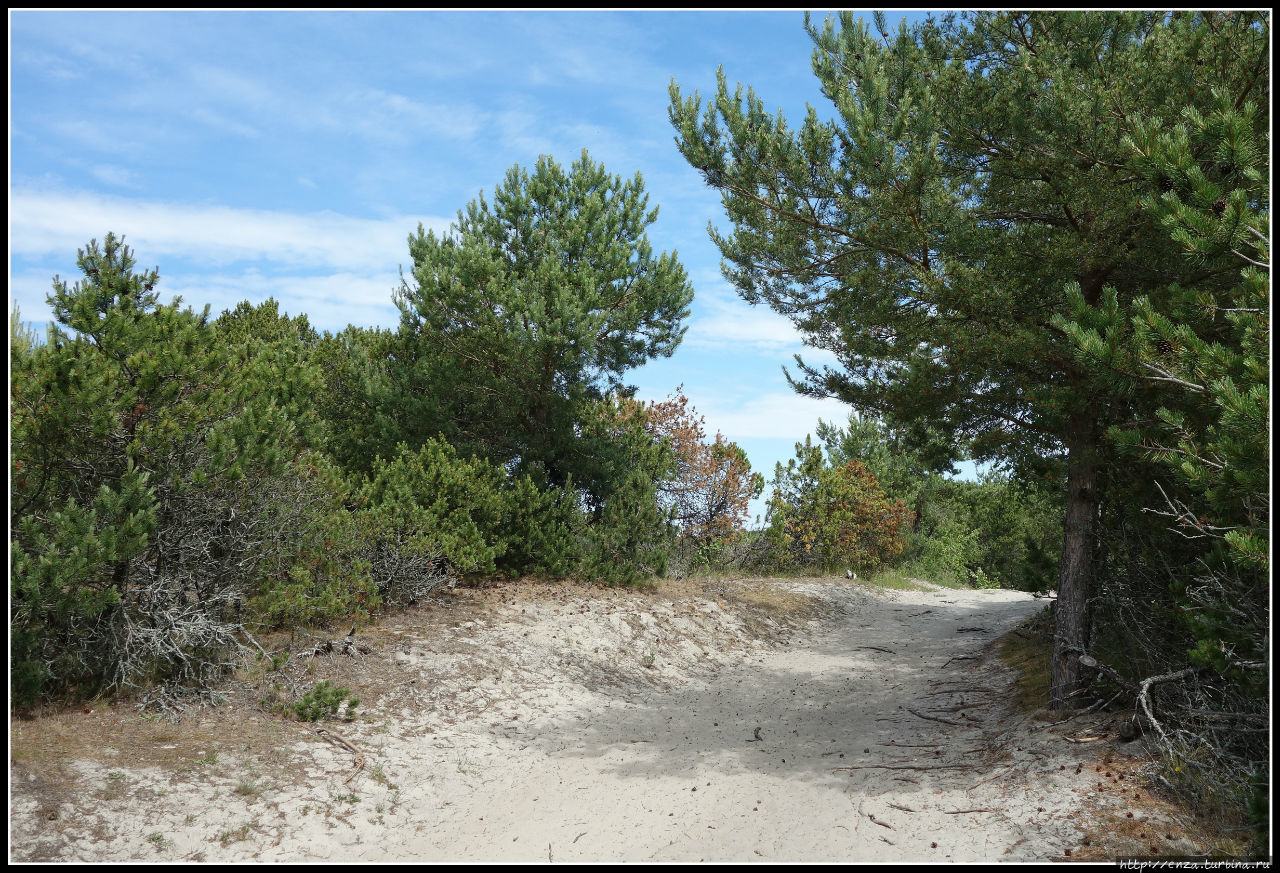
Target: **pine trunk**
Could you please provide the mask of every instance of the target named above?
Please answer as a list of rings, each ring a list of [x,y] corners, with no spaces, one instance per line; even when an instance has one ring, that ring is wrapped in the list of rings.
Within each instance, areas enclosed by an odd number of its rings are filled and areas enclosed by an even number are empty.
[[[1057,710],[1068,709],[1080,682],[1079,656],[1085,653],[1089,624],[1088,603],[1091,596],[1094,573],[1094,551],[1099,504],[1097,484],[1098,472],[1098,430],[1096,421],[1091,415],[1077,414],[1071,417],[1070,432],[1067,439],[1068,457],[1067,491],[1068,495],[1058,597],[1054,607],[1055,632],[1051,666],[1050,706]]]

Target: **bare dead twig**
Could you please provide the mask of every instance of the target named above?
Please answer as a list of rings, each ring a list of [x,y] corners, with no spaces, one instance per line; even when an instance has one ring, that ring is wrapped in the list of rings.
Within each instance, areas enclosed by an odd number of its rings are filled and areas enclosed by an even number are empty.
[[[967,809],[947,811],[943,811],[943,814],[966,814],[973,813],[998,812],[998,810],[991,808],[978,808],[974,809]]]
[[[356,769],[344,780],[343,785],[349,784],[363,769],[365,765],[365,757],[362,752],[344,738],[322,727],[318,727],[314,730],[321,738],[333,744],[341,746],[356,755]]]
[[[833,768],[834,771],[848,771],[866,769],[914,770],[970,770],[974,768],[969,765],[934,765],[930,766],[920,765],[856,765],[845,767]]]
[[[1080,664],[1103,673],[1124,688],[1132,690],[1134,688],[1133,683],[1126,679],[1113,668],[1101,662],[1087,654],[1081,654],[1079,657]]]
[[[982,686],[959,686],[959,687],[947,689],[941,689],[930,692],[925,696],[934,696],[944,694],[973,693],[988,693],[990,694],[999,693],[994,689]]]
[[[1091,713],[1109,705],[1122,695],[1130,691],[1130,688],[1123,688],[1109,699],[1099,701],[1087,708],[1073,713],[1065,718],[1058,721],[1050,722],[1039,725],[1034,729],[1038,730],[1056,726],[1063,724],[1079,716]]]
[[[910,708],[906,708],[906,711],[923,719],[929,720],[954,726],[963,726],[958,722],[926,715]]]
[[[1160,722],[1155,719],[1149,703],[1149,695],[1150,687],[1155,684],[1188,677],[1197,673],[1200,668],[1196,667],[1190,667],[1181,670],[1147,678],[1140,683],[1138,701],[1147,719],[1156,729],[1167,748],[1169,744],[1169,739]]]

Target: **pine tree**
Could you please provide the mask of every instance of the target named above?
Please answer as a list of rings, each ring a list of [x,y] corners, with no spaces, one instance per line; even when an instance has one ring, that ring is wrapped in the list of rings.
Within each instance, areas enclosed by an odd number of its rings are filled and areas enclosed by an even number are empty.
[[[1163,504],[1151,508],[1182,534],[1222,544],[1221,556],[1244,574],[1236,580],[1247,587],[1225,599],[1254,604],[1253,615],[1263,615],[1269,560],[1269,308],[1268,187],[1265,140],[1258,139],[1257,105],[1247,101],[1238,107],[1226,93],[1218,92],[1218,106],[1206,115],[1191,107],[1170,131],[1139,123],[1128,143],[1138,157],[1136,164],[1150,180],[1175,180],[1165,192],[1148,196],[1143,205],[1194,263],[1236,262],[1239,277],[1233,284],[1172,284],[1122,306],[1114,289],[1107,289],[1105,306],[1091,311],[1075,296],[1075,322],[1062,317],[1057,320],[1078,345],[1083,361],[1136,395],[1141,393],[1154,413],[1148,422],[1114,427],[1110,435],[1127,455],[1158,462],[1173,476]],[[1228,620],[1221,606],[1205,628],[1203,651],[1222,668],[1223,632],[1242,645],[1238,619]],[[1246,647],[1254,653],[1245,660],[1261,659],[1259,627]],[[1192,494],[1196,507],[1179,498],[1172,485]]]
[[[1152,413],[1128,425],[1111,428],[1110,435],[1125,456],[1147,463],[1159,497],[1145,509],[1144,541],[1151,544],[1143,570],[1167,585],[1187,635],[1190,663],[1235,689],[1213,688],[1215,709],[1231,711],[1247,723],[1260,724],[1268,710],[1270,597],[1269,312],[1269,212],[1268,143],[1256,103],[1215,90],[1216,105],[1204,113],[1191,106],[1171,128],[1140,122],[1128,140],[1137,168],[1154,188],[1142,206],[1194,264],[1234,264],[1235,282],[1171,284],[1124,305],[1110,288],[1103,308],[1091,310],[1076,297],[1073,318],[1058,321],[1076,343],[1082,361],[1144,403]],[[1266,749],[1220,723],[1187,734],[1210,736],[1209,753],[1224,757],[1211,779],[1265,799]],[[1155,561],[1151,551],[1179,554],[1180,560]],[[1203,758],[1204,747],[1190,749],[1190,755]],[[1196,685],[1211,688],[1215,681],[1205,678]]]
[[[755,92],[731,91],[722,74],[708,109],[671,86],[671,115],[682,153],[722,195],[734,233],[711,233],[723,253],[725,273],[747,302],[763,302],[793,319],[811,345],[834,352],[841,367],[817,369],[800,363],[799,391],[841,397],[859,409],[905,425],[923,419],[949,439],[968,443],[974,457],[1008,465],[1026,475],[1064,477],[1066,505],[1051,696],[1054,707],[1066,707],[1080,680],[1079,654],[1086,650],[1099,514],[1111,457],[1102,437],[1107,427],[1130,419],[1129,401],[1075,359],[1070,339],[1050,322],[1071,310],[1063,287],[1074,282],[1087,307],[1105,306],[1104,287],[1114,287],[1123,305],[1171,283],[1221,287],[1227,279],[1221,263],[1191,263],[1140,206],[1141,187],[1123,139],[1142,122],[1170,125],[1187,106],[1209,111],[1215,86],[1239,103],[1265,88],[1268,19],[1262,13],[996,13],[931,20],[891,36],[878,17],[879,38],[848,14],[809,31],[815,45],[812,65],[835,112],[827,122],[811,108],[797,130],[767,113]]]
[[[410,365],[400,399],[407,412],[402,420],[410,442],[442,434],[464,452],[527,471],[539,470],[555,488],[572,478],[582,487],[590,487],[590,457],[596,450],[581,443],[582,423],[592,405],[625,388],[623,374],[652,357],[671,355],[681,339],[693,291],[675,253],[654,256],[645,231],[658,215],[648,207],[642,179],[611,176],[585,153],[567,171],[548,156],[541,157],[532,172],[513,166],[488,203],[483,195],[460,212],[450,232],[442,237],[421,229],[409,240],[414,269],[396,299],[402,313],[401,335]]]

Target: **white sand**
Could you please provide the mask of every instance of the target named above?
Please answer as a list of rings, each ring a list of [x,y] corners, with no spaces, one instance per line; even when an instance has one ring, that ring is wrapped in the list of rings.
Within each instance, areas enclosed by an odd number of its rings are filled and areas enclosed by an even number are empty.
[[[680,603],[632,596],[515,602],[494,619],[461,622],[450,647],[403,629],[397,657],[421,671],[421,679],[363,703],[358,721],[333,727],[367,754],[367,768],[348,786],[352,755],[316,740],[290,750],[302,763],[252,797],[236,794],[237,769],[175,775],[129,761],[80,764],[86,786],[127,785],[122,797],[64,804],[52,830],[19,784],[11,786],[11,859],[275,862],[328,861],[981,861],[1057,859],[1079,836],[1066,815],[1080,807],[1088,777],[1059,772],[1058,748],[1005,709],[1010,678],[997,664],[972,658],[990,641],[1044,603],[1014,592],[941,590],[877,595],[851,583],[776,582],[831,602],[833,613],[778,648],[750,642],[741,618],[711,599]],[[926,720],[907,709],[957,723]]]

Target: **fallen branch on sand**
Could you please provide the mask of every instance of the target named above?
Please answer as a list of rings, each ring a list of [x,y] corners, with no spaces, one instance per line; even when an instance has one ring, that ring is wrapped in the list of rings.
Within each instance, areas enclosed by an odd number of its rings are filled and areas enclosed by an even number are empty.
[[[316,732],[320,737],[353,753],[356,757],[356,769],[344,780],[343,784],[347,785],[362,771],[365,765],[365,757],[363,753],[345,739],[321,727],[316,727]]]
[[[1129,692],[1132,689],[1124,688],[1108,700],[1099,700],[1089,707],[1085,709],[1077,711],[1058,721],[1044,723],[1034,729],[1040,730],[1057,726],[1065,723],[1081,715],[1089,714],[1105,707],[1109,705],[1122,695]]]
[[[980,686],[964,686],[951,689],[941,689],[930,692],[924,696],[936,696],[949,694],[970,693],[981,693],[992,694],[999,693],[996,690]]]
[[[920,765],[856,765],[846,767],[832,768],[836,771],[871,769],[912,770],[943,770],[950,769],[969,770],[974,769],[969,765],[934,765],[930,766]]]
[[[962,726],[959,722],[949,720],[932,716],[926,715],[906,707],[906,711],[921,718],[954,726]]]

